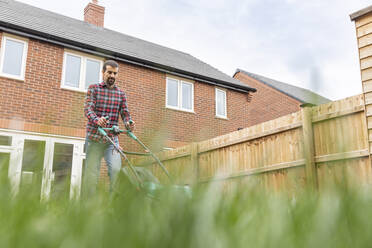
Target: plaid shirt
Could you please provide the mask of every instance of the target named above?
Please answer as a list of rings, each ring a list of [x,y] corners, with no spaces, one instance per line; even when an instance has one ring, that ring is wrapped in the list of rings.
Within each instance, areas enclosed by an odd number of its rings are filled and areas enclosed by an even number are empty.
[[[85,100],[84,113],[88,120],[86,128],[86,137],[91,140],[101,143],[106,143],[107,141],[98,131],[98,127],[97,123],[99,118],[102,117],[109,116],[109,122],[107,126],[109,128],[115,125],[118,126],[119,113],[124,123],[131,120],[130,114],[128,110],[126,97],[125,93],[116,86],[116,85],[111,89],[108,88],[105,82],[94,84],[89,86]],[[111,132],[107,132],[110,137],[115,136]]]

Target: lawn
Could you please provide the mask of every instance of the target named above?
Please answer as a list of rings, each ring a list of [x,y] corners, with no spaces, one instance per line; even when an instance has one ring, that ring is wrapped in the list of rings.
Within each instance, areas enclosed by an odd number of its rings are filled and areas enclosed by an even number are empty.
[[[166,188],[155,200],[130,187],[124,192],[109,193],[101,189],[94,198],[76,200],[69,200],[64,197],[54,198],[47,201],[40,201],[39,194],[30,187],[23,189],[15,197],[11,195],[9,184],[3,175],[0,190],[0,247],[69,247],[200,247],[353,247],[369,247],[372,243],[371,227],[372,213],[372,192],[368,186],[347,186],[339,184],[317,193],[306,189],[293,195],[283,192],[272,193],[261,189],[255,183],[238,185],[227,191],[215,184],[193,187],[193,197]]]

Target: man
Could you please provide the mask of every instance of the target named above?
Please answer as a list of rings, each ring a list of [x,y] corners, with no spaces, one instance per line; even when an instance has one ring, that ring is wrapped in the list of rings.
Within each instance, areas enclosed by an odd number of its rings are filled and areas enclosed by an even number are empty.
[[[101,135],[98,131],[98,127],[111,127],[118,124],[119,116],[120,115],[127,129],[133,131],[134,127],[134,123],[131,119],[128,109],[126,96],[124,92],[115,85],[119,67],[117,63],[113,60],[109,60],[104,63],[102,73],[103,82],[96,84],[90,85],[87,92],[84,109],[85,116],[88,118],[86,129],[86,158],[85,171],[83,181],[83,195],[92,195],[96,190],[100,173],[101,158],[104,157],[108,167],[108,173],[110,180],[110,189],[112,189],[112,185],[121,167],[121,158],[119,153],[115,150],[114,146]],[[108,136],[118,145],[118,136],[108,131]]]

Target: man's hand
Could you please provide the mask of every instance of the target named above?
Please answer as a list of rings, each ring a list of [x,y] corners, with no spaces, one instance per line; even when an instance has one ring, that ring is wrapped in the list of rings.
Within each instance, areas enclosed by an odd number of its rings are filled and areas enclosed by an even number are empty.
[[[104,117],[100,117],[98,120],[97,125],[101,127],[106,127],[106,125],[107,125],[109,121]]]
[[[125,123],[125,128],[130,131],[132,132],[134,130],[135,126],[135,122],[131,120]]]

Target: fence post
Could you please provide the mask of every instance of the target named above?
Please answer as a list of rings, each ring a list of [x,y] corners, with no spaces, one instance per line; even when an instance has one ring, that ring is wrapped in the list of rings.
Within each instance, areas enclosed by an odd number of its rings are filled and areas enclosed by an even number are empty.
[[[305,164],[306,179],[307,185],[314,189],[318,189],[317,171],[315,161],[315,156],[314,139],[312,121],[312,108],[313,104],[301,104],[302,112],[302,118],[303,126],[302,124],[303,136],[303,144]]]
[[[191,161],[190,163],[192,167],[192,182],[193,184],[197,184],[199,180],[199,164],[198,143],[196,142],[194,142],[190,144]]]

